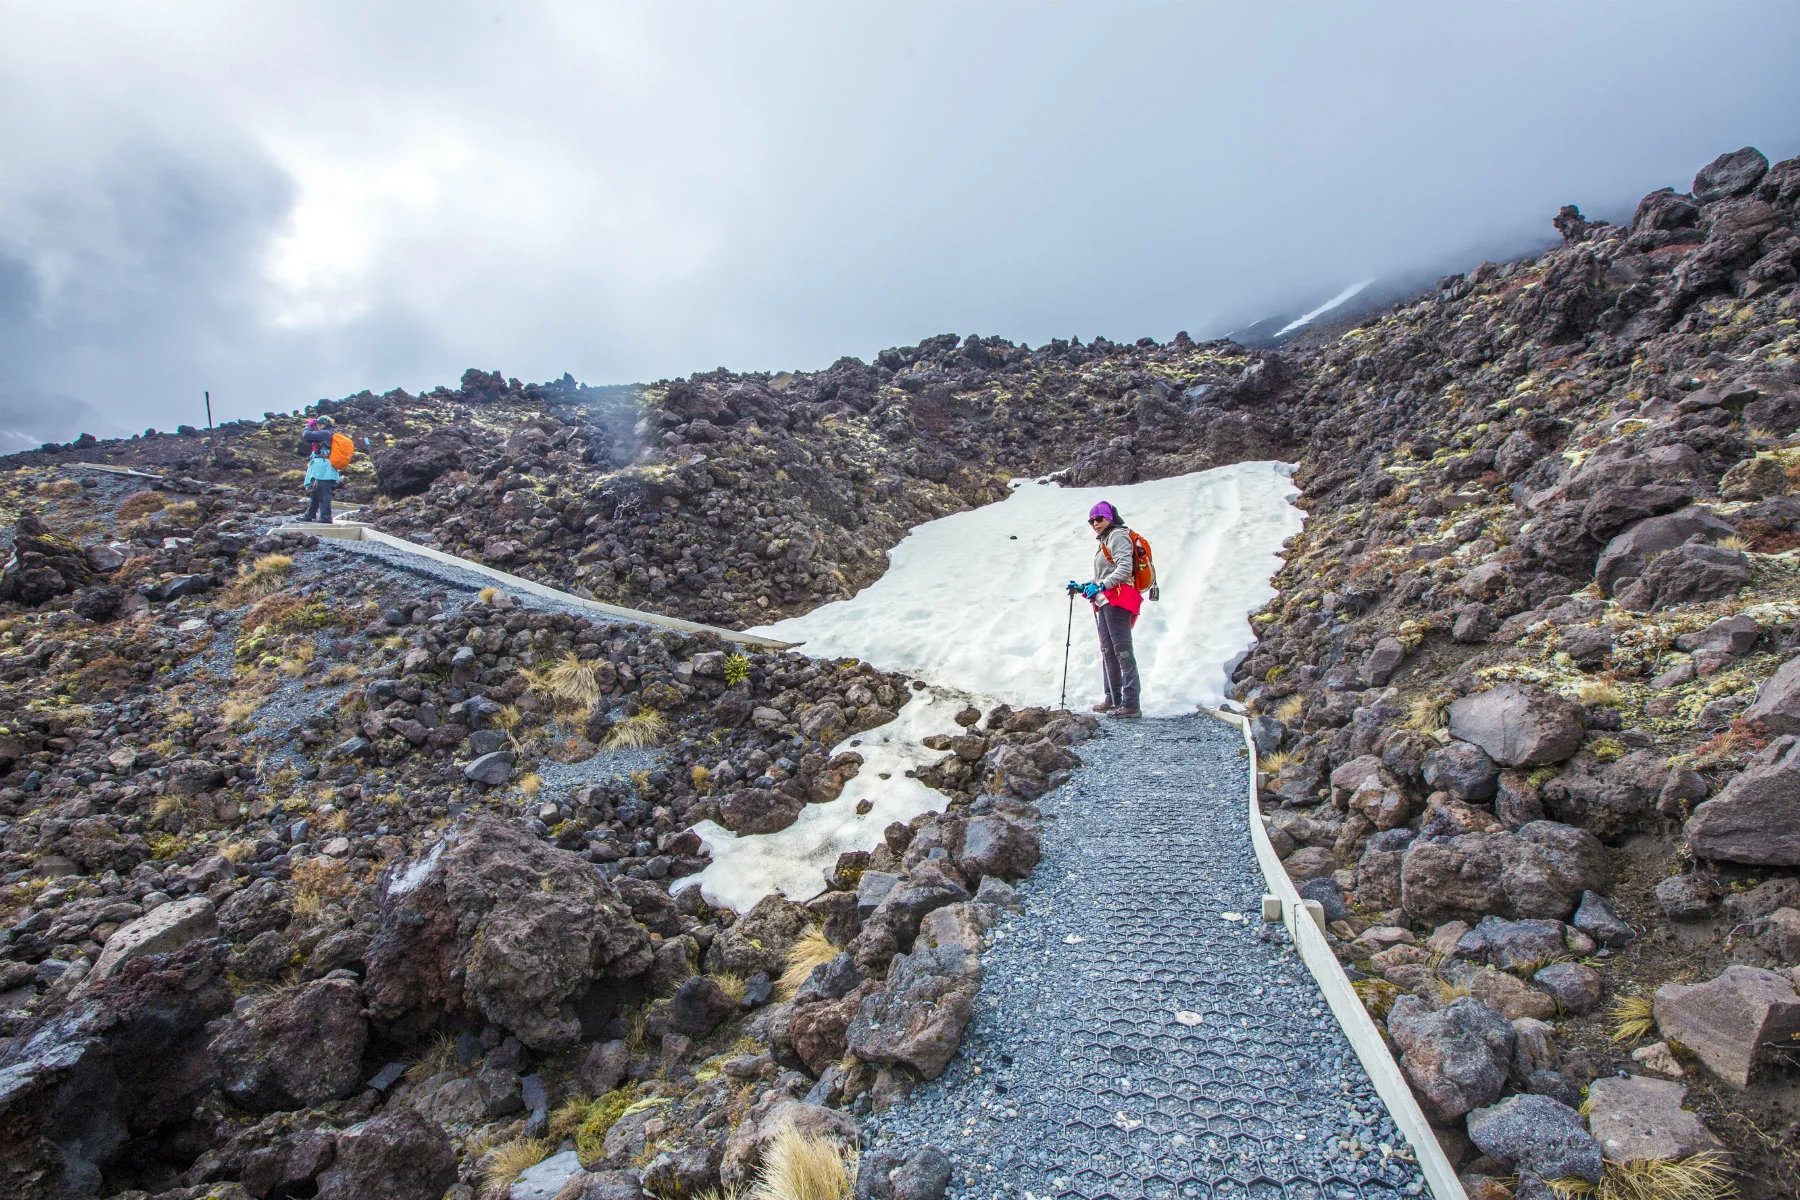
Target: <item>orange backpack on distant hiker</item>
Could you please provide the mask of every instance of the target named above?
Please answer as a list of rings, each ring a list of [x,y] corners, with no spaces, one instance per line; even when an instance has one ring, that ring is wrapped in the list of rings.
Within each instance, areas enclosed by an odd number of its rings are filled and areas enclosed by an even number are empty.
[[[1158,590],[1150,543],[1137,532],[1128,528],[1126,530],[1133,549],[1133,573],[1129,583],[1147,599],[1158,600]],[[1103,541],[1099,549],[1109,563],[1114,561]]]
[[[350,464],[355,454],[354,441],[348,436],[340,432],[334,432],[331,437],[328,455],[333,468],[341,472]]]

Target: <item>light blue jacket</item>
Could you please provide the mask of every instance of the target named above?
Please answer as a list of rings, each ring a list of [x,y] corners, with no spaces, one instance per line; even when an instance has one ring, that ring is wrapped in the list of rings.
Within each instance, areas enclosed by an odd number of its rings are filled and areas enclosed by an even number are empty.
[[[315,483],[322,480],[334,482],[341,481],[341,475],[326,455],[314,454],[309,459],[303,485],[309,488]]]

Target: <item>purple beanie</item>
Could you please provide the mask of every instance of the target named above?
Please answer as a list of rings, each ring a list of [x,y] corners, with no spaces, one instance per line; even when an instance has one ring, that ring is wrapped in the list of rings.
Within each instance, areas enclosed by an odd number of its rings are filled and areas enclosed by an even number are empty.
[[[1117,511],[1109,502],[1103,500],[1095,504],[1090,510],[1088,520],[1092,520],[1097,517],[1105,518],[1109,522],[1117,522]]]

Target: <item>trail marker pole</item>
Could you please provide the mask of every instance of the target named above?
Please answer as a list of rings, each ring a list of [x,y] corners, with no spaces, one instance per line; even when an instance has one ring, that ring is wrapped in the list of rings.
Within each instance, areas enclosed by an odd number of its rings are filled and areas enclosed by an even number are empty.
[[[205,405],[207,420],[207,425],[209,432],[213,429],[213,422],[210,403],[210,391],[206,389],[203,393],[205,400]]]
[[[1072,621],[1074,593],[1070,591],[1069,596],[1069,605],[1065,644],[1065,656],[1063,669],[1061,694],[1059,700],[1059,707],[1066,709],[1066,697],[1068,666],[1070,651],[1072,644]]]

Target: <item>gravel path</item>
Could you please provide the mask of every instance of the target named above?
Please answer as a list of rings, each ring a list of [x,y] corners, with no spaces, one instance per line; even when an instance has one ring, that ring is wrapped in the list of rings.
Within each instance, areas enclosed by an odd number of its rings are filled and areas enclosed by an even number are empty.
[[[1001,923],[984,961],[985,981],[963,1046],[945,1074],[900,1107],[865,1121],[866,1146],[904,1150],[930,1143],[949,1153],[955,1168],[951,1197],[1239,1197],[1349,1200],[1426,1194],[1422,1175],[1283,930],[1259,920],[1263,884],[1248,841],[1245,768],[1239,734],[1207,716],[1106,725],[1102,736],[1081,749],[1085,764],[1068,784],[1045,797],[1044,858],[1020,891],[1024,912]]]

